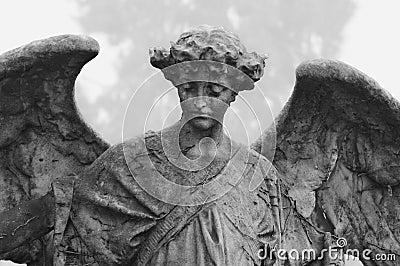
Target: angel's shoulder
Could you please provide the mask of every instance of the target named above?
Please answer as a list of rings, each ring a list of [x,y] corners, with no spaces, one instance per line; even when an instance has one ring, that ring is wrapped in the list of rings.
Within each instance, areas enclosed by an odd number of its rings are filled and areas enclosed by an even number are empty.
[[[157,134],[157,132],[149,131],[144,134],[134,137],[117,144],[110,146],[93,164],[93,166],[100,164],[107,166],[113,167],[126,165],[126,161],[133,158],[140,156],[147,153],[146,142],[149,138],[151,138]]]
[[[102,188],[96,188],[102,190],[107,183],[111,187],[118,187],[117,183],[118,183],[128,176],[131,176],[131,168],[129,167],[127,162],[143,153],[145,150],[140,144],[144,142],[144,136],[138,136],[133,138],[111,146],[90,165],[80,172],[76,187],[86,195],[86,192],[94,189],[98,184],[102,184]]]

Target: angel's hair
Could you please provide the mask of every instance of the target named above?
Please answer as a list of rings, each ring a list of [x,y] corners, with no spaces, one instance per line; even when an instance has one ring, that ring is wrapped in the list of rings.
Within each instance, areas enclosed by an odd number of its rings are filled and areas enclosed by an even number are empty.
[[[157,68],[162,69],[181,62],[197,60],[207,60],[225,63],[240,70],[252,79],[254,82],[259,80],[262,76],[264,71],[266,56],[257,54],[256,52],[248,53],[243,45],[235,34],[226,30],[222,27],[218,27],[204,25],[193,28],[180,36],[176,43],[171,42],[171,47],[169,51],[161,47],[157,47],[150,49],[150,61],[152,65]]]

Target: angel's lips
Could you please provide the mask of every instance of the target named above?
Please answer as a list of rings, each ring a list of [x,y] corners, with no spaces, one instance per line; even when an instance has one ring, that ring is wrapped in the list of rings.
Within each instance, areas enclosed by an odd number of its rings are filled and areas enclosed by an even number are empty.
[[[200,114],[195,114],[193,115],[193,119],[198,118],[205,118],[203,119],[209,118],[214,119],[214,117],[209,114],[199,113]]]
[[[199,115],[195,115],[189,120],[198,121],[207,121],[211,122],[218,121],[222,122],[222,119],[219,119],[215,114],[209,115],[211,114],[197,114]]]
[[[209,115],[201,114],[202,115],[197,115],[191,118],[188,122],[193,125],[199,129],[205,130],[205,129],[209,130],[208,129],[218,124],[218,119]]]

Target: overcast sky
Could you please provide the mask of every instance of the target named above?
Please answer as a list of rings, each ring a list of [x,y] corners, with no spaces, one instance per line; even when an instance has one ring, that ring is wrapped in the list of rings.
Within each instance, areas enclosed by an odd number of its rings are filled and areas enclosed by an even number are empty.
[[[356,67],[375,79],[396,98],[400,100],[400,87],[397,78],[398,73],[397,68],[400,61],[400,36],[399,32],[400,18],[398,14],[400,7],[400,1],[394,0],[356,0],[357,7],[355,13],[346,27],[344,39],[340,54],[337,58]],[[0,53],[37,39],[67,33],[82,33],[79,24],[73,19],[81,11],[74,1],[60,0],[44,0],[28,1],[16,0],[12,1],[0,0],[2,9],[0,35],[1,33]],[[87,65],[79,78],[93,80],[106,84],[112,84],[117,76],[113,67],[113,63],[116,58],[116,53],[103,36],[95,35],[101,46],[101,53],[94,61]],[[88,89],[92,94],[95,90]]]

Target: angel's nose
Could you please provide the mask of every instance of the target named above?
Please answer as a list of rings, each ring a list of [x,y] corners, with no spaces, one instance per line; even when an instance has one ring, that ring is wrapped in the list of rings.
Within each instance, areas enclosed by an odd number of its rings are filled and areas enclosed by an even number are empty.
[[[195,107],[199,109],[203,109],[202,108],[207,106],[207,102],[205,98],[206,97],[200,96],[198,98],[197,96],[194,102]]]

